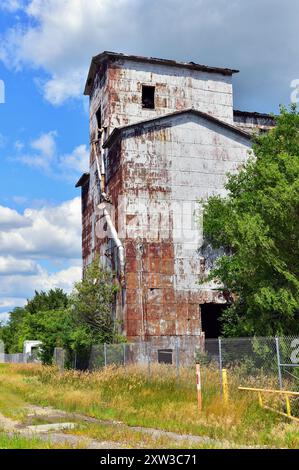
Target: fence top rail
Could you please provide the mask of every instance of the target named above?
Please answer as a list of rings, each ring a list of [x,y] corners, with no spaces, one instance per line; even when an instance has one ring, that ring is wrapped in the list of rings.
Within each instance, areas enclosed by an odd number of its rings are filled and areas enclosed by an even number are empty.
[[[268,393],[281,394],[287,395],[298,396],[299,398],[299,392],[289,391],[281,390],[269,389],[255,388],[247,387],[243,387],[239,386],[238,388],[239,390],[248,391]]]

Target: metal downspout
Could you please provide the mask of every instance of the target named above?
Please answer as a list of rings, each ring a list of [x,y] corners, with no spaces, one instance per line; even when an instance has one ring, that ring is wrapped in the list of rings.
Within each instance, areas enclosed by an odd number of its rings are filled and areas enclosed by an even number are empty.
[[[122,286],[124,286],[125,280],[125,257],[124,248],[122,243],[119,237],[116,229],[113,223],[109,213],[106,207],[105,202],[107,202],[107,196],[103,187],[102,175],[105,174],[104,162],[102,162],[102,172],[101,170],[98,156],[96,146],[96,141],[93,141],[92,143],[96,161],[97,170],[100,182],[100,193],[102,201],[98,207],[103,211],[103,216],[105,219],[110,230],[110,234],[112,239],[113,239],[118,251],[119,270],[120,276],[120,282]]]

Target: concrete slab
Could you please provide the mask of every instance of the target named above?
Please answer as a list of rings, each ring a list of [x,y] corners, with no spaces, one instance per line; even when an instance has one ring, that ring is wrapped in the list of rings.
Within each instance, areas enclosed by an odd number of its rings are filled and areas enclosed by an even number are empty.
[[[52,424],[36,425],[27,426],[26,429],[32,432],[37,433],[45,433],[55,431],[70,429],[74,429],[76,427],[76,423],[50,423]]]

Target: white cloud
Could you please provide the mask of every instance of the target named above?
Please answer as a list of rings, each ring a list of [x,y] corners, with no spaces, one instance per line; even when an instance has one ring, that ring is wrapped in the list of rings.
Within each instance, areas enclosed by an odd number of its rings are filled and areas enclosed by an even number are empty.
[[[35,261],[31,260],[18,259],[11,256],[0,256],[0,276],[7,275],[25,274],[26,275],[38,274],[40,270],[38,265]]]
[[[15,298],[11,297],[7,298],[4,297],[0,298],[0,309],[6,308],[5,309],[23,306],[26,301],[26,299],[24,299],[16,297]]]
[[[52,131],[47,133],[41,134],[37,139],[33,140],[30,144],[30,149],[34,153],[26,153],[21,155],[17,157],[18,160],[25,164],[29,166],[34,167],[48,171],[51,169],[51,166],[56,156],[56,145],[55,138],[57,135],[56,131]],[[24,148],[16,141],[15,146],[18,150],[22,150]]]
[[[56,131],[52,131],[46,134],[43,134],[37,139],[31,142],[31,146],[33,149],[38,151],[43,155],[49,158],[52,158],[56,151],[56,147],[55,138],[57,134]]]
[[[74,282],[75,282],[81,279],[82,271],[80,267],[74,266],[54,273],[50,273],[46,270],[40,267],[40,272],[35,275],[13,275],[4,277],[1,283],[0,290],[0,297],[6,300],[2,303],[4,308],[12,308],[16,306],[21,306],[25,304],[27,299],[34,295],[35,290],[39,291],[42,290],[46,291],[52,288],[62,288],[67,292],[71,292]]]
[[[56,142],[57,134],[56,130],[41,134],[37,139],[30,142],[30,146],[26,149],[24,145],[16,141],[15,146],[17,150],[17,156],[12,158],[12,160],[16,160],[26,165],[37,169],[42,170],[52,177],[68,180],[73,183],[74,181],[79,175],[88,170],[89,162],[89,151],[86,145],[80,145],[74,148],[72,152],[68,154],[59,155]]]
[[[56,207],[43,207],[39,209],[26,209],[23,215],[16,212],[8,208],[0,207],[0,225],[1,223],[1,210],[5,214],[11,215],[10,222],[3,217],[5,223],[6,231],[0,232],[0,254],[4,254],[19,255],[29,257],[50,259],[53,258],[76,258],[80,257],[81,251],[81,202],[79,197],[72,200],[67,201]]]
[[[3,206],[0,205],[0,229],[10,231],[18,228],[22,228],[27,227],[31,225],[31,221],[27,218],[20,214],[16,211],[10,208]]]
[[[20,68],[28,66],[34,69],[40,80],[44,79],[42,86],[44,95],[52,104],[61,104],[67,99],[81,96],[91,57],[104,50],[109,50],[185,60],[191,60],[212,65],[239,67],[243,73],[236,79],[241,96],[237,105],[249,101],[251,105],[264,106],[265,101],[272,107],[289,99],[289,85],[292,79],[298,78],[297,64],[299,59],[298,38],[298,28],[299,4],[297,0],[253,0],[249,2],[238,0],[213,0],[189,0],[185,2],[178,0],[91,0],[29,0],[24,3],[23,12],[29,21],[17,23],[7,31],[0,47],[0,57],[10,67]],[[48,78],[44,78],[40,71],[46,72]],[[12,5],[19,2],[6,2]]]
[[[118,16],[117,11],[121,6],[130,3],[126,0],[96,0],[89,2],[82,0],[31,0],[28,5],[23,8],[24,12],[30,20],[27,27],[23,27],[18,24],[7,32],[5,44],[1,46],[0,55],[8,66],[18,68],[27,65],[36,68],[42,68],[50,74],[50,78],[42,84],[45,97],[54,104],[61,104],[65,99],[76,97],[82,93],[82,87],[86,74],[86,69],[91,56],[94,52],[95,44],[100,48],[109,22],[113,26],[113,17]]]
[[[9,312],[0,312],[0,323],[1,323],[5,324],[9,319],[10,315]],[[0,341],[0,348],[1,346],[1,339]],[[1,349],[0,351],[1,353]]]
[[[76,147],[71,154],[63,155],[60,159],[59,164],[64,171],[68,170],[72,170],[78,173],[82,173],[88,170],[89,162],[89,151],[86,145],[81,145]]]
[[[23,214],[6,207],[0,206],[0,302],[0,309],[10,310],[15,307],[24,305],[27,299],[33,296],[35,290],[47,290],[58,287],[70,292],[75,281],[80,280],[82,272],[81,263],[81,202],[79,196],[77,198],[64,202],[57,206],[44,206],[38,209],[26,208]],[[0,317],[4,315],[0,313]]]

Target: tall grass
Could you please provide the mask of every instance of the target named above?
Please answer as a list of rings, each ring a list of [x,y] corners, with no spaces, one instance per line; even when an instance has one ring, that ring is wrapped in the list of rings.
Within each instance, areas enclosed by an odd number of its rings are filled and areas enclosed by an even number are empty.
[[[163,365],[154,365],[149,378],[146,368],[134,365],[125,368],[110,366],[98,372],[66,371],[62,374],[52,367],[21,365],[3,365],[0,369],[0,389],[12,390],[28,402],[43,405],[49,405],[69,411],[82,413],[98,418],[119,421],[132,425],[157,428],[180,433],[209,436],[216,439],[227,440],[242,445],[267,445],[277,447],[298,447],[299,441],[298,428],[280,416],[260,408],[255,395],[238,391],[239,379],[237,370],[229,372],[229,385],[230,399],[228,405],[224,405],[220,391],[219,370],[215,367],[202,367],[203,413],[198,413],[196,398],[195,371],[191,368],[182,368],[178,380],[171,366]]]

